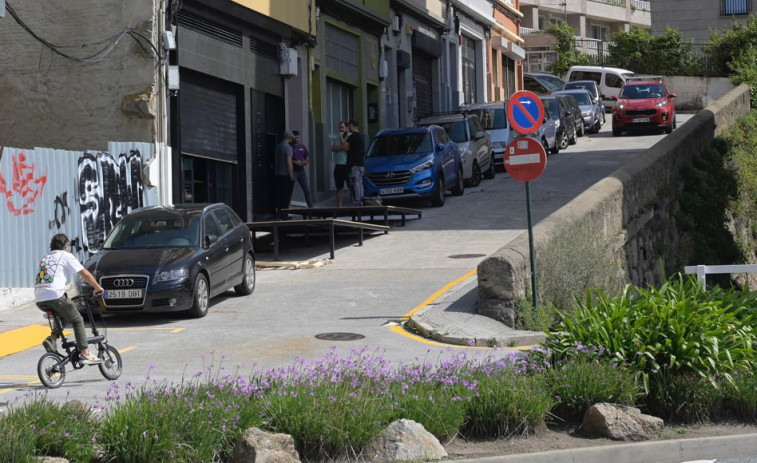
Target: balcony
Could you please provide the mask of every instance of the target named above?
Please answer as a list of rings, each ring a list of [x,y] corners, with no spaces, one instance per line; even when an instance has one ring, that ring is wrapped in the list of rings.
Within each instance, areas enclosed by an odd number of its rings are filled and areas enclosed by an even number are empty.
[[[625,0],[588,0],[598,3],[602,3],[621,7],[625,7]]]
[[[534,33],[534,32],[538,32],[537,30],[532,28],[520,27],[520,35],[522,36]]]
[[[635,10],[640,11],[651,12],[651,6],[650,1],[638,0],[632,0],[631,4],[631,8]]]

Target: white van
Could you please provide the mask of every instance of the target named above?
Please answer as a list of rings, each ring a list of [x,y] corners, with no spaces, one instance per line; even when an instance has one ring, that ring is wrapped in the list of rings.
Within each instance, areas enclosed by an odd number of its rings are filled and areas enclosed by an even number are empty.
[[[601,97],[606,108],[611,109],[615,101],[612,97],[616,99],[619,94],[621,88],[629,77],[636,75],[631,71],[623,69],[617,68],[597,66],[572,66],[568,71],[565,81],[593,80],[598,84]]]

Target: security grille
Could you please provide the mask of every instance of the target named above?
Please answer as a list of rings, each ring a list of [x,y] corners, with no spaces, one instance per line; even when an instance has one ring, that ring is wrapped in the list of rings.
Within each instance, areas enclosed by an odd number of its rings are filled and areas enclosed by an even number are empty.
[[[231,30],[225,27],[189,12],[180,9],[178,16],[178,24],[208,36],[213,37],[226,43],[240,47],[242,46],[242,36],[241,32]]]
[[[358,36],[345,31],[337,27],[327,24],[326,29],[326,64],[329,69],[355,81],[359,81],[360,76],[359,69],[359,45]]]

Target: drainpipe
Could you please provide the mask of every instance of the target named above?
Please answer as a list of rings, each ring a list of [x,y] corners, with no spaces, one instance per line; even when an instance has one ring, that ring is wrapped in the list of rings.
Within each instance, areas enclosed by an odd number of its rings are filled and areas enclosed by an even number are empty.
[[[172,191],[172,153],[169,145],[168,124],[169,92],[167,88],[168,60],[168,50],[164,49],[162,38],[166,28],[166,0],[160,0],[158,19],[158,43],[164,54],[159,62],[158,81],[158,115],[156,143],[156,160],[159,173],[158,190],[159,204],[168,204],[172,203],[171,197]]]

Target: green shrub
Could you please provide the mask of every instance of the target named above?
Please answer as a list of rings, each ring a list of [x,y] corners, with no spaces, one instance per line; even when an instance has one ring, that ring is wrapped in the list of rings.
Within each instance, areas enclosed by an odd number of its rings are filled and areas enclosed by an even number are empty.
[[[551,306],[545,307],[542,303],[538,310],[534,308],[533,303],[528,298],[516,298],[515,303],[515,324],[514,328],[521,330],[540,331],[547,331],[555,327],[558,320],[555,307]]]

